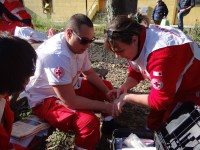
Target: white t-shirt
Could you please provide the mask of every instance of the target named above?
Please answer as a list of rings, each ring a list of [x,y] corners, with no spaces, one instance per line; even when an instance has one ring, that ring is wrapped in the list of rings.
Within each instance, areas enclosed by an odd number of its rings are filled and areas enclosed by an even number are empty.
[[[64,85],[72,83],[74,88],[75,89],[76,89],[80,88],[81,84],[81,78],[79,77],[82,71],[88,71],[91,67],[91,63],[89,59],[89,55],[87,49],[84,53],[80,54],[75,54],[71,52],[66,43],[65,34],[64,32],[58,34],[46,41],[36,49],[36,51],[38,55],[38,57],[36,65],[36,70],[34,76],[30,78],[30,81],[26,87],[26,92],[23,92],[23,97],[24,95],[28,97],[30,107],[33,107],[40,103],[42,103],[45,98],[52,97],[57,97],[52,87],[52,85]]]

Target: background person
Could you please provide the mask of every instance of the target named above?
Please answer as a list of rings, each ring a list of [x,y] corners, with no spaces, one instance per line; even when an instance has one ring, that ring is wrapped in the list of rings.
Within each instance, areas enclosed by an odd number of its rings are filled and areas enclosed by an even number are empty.
[[[114,105],[113,116],[117,116],[120,114],[125,103],[130,103],[143,106],[150,107],[150,113],[148,117],[148,127],[153,130],[158,130],[162,123],[167,119],[169,115],[179,102],[182,103],[190,102],[195,104],[200,105],[200,98],[199,94],[200,90],[200,77],[199,79],[200,72],[198,69],[200,66],[200,51],[199,46],[180,30],[168,26],[164,27],[154,25],[150,25],[149,28],[146,28],[133,19],[126,16],[118,16],[107,25],[105,35],[105,44],[106,48],[113,52],[117,58],[124,58],[128,60],[129,68],[129,74],[125,82],[117,91],[117,99],[113,101]],[[140,81],[148,78],[151,82],[152,86],[149,94],[133,94],[127,93],[128,90],[137,85]]]
[[[10,104],[8,97],[9,96],[14,93],[23,91],[25,87],[29,80],[29,77],[34,74],[36,60],[37,56],[34,49],[32,47],[28,42],[17,37],[7,35],[7,34],[0,33],[0,71],[1,69],[0,78],[0,149],[3,150],[7,150],[12,149],[13,146],[10,142],[10,138],[12,127],[12,126],[14,119],[14,115],[11,109],[9,104]]]
[[[35,75],[30,81],[26,89],[28,96],[30,106],[35,114],[49,122],[54,127],[62,131],[67,132],[70,130],[74,131],[75,135],[75,149],[83,148],[89,150],[94,150],[100,138],[100,122],[96,115],[92,112],[102,112],[111,115],[112,113],[112,104],[104,100],[112,100],[112,95],[109,95],[110,89],[113,89],[111,83],[105,80],[103,82],[92,68],[87,49],[89,48],[91,42],[93,42],[95,38],[93,25],[90,19],[86,16],[82,14],[75,14],[68,20],[65,32],[58,33],[43,43],[37,50],[38,57]],[[84,77],[80,77],[81,72]]]
[[[195,0],[178,0],[177,8],[178,12],[177,16],[178,20],[178,28],[183,31],[184,28],[183,17],[190,13],[191,8],[195,6]]]
[[[154,7],[151,17],[155,24],[160,25],[161,22],[163,18],[166,18],[168,14],[168,10],[167,5],[163,2],[165,1],[159,0],[157,0],[157,5]]]
[[[34,27],[33,26],[31,21],[32,19],[30,15],[25,9],[21,2],[18,0],[0,0],[0,31],[6,31],[10,33],[10,34],[14,34],[15,28],[17,26],[22,27],[26,27],[26,26],[30,27]]]

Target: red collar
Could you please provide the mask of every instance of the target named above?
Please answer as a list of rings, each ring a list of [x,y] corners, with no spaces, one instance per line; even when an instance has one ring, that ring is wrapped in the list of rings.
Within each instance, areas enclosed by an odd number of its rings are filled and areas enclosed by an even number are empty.
[[[140,53],[143,47],[146,37],[146,28],[144,27],[142,27],[141,34],[140,35],[140,39],[139,52]]]

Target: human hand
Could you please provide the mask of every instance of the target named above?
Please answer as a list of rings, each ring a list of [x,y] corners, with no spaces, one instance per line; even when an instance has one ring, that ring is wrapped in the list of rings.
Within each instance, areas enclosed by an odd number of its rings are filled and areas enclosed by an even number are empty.
[[[115,89],[111,90],[109,90],[106,95],[107,98],[109,102],[111,102],[116,99],[117,90]]]
[[[104,101],[105,105],[103,112],[104,113],[111,116],[113,113],[113,104],[106,101],[105,102]]]
[[[185,11],[185,9],[182,9],[178,12],[182,12],[181,13]]]
[[[127,92],[127,89],[124,87],[119,87],[121,88],[117,89],[116,94],[116,98],[119,98],[120,95]]]
[[[113,101],[113,108],[112,113],[113,111],[112,116],[114,116],[115,117],[120,115],[122,113],[122,109],[125,103],[125,96],[128,94],[126,93],[122,94],[118,97],[118,98]]]
[[[118,98],[119,96],[125,92],[127,92],[125,88],[122,87],[118,89],[114,89],[107,92],[106,97],[107,97],[109,102],[111,102]]]

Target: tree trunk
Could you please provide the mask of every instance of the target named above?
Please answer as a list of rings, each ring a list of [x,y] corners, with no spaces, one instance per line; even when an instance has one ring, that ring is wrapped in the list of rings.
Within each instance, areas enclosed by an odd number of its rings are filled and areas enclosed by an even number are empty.
[[[118,15],[127,15],[131,13],[135,13],[137,10],[137,0],[107,0],[106,6],[107,12],[108,22],[110,22],[113,18],[114,17]]]

